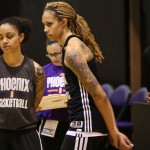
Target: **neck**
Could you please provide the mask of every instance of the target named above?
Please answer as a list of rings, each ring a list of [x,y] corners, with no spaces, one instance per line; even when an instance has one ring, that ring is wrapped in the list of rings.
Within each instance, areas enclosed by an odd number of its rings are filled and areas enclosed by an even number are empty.
[[[3,58],[5,62],[8,66],[15,67],[20,66],[22,63],[24,59],[24,56],[22,54],[16,55],[14,56],[13,54],[13,56],[8,54],[3,54]]]
[[[64,35],[63,33],[60,39],[56,41],[58,41],[61,45],[64,45],[65,41],[66,41],[67,37],[73,34],[70,30],[66,31],[65,31]]]

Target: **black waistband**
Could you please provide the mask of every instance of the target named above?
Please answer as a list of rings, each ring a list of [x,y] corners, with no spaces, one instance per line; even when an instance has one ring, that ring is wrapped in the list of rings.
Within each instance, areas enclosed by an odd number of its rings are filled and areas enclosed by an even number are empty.
[[[0,129],[0,132],[6,132],[9,133],[7,132],[12,133],[10,132],[15,133],[26,133],[32,131],[36,131],[36,128],[30,128],[28,129],[15,130],[5,129]]]

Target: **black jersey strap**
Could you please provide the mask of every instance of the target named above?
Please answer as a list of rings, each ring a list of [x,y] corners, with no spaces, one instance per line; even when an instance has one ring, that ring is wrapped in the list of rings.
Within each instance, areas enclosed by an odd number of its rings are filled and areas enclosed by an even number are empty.
[[[68,42],[71,38],[76,37],[80,39],[81,41],[81,38],[79,36],[75,35],[69,35],[66,40],[62,49],[62,63],[64,66],[64,62],[65,52],[64,48],[67,46]]]
[[[65,48],[67,46],[68,42],[71,38],[76,37],[80,39],[82,39],[78,36],[76,35],[69,35],[66,40],[63,48]]]

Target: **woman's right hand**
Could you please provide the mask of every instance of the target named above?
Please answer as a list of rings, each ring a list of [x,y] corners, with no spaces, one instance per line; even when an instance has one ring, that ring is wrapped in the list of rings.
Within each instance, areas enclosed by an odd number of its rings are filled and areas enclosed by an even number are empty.
[[[146,98],[148,104],[150,104],[150,92],[148,92],[148,96]]]
[[[134,146],[132,142],[129,140],[127,136],[126,136],[122,133],[118,131],[114,131],[110,133],[109,134],[110,143],[115,147],[120,150],[132,150],[133,146]]]

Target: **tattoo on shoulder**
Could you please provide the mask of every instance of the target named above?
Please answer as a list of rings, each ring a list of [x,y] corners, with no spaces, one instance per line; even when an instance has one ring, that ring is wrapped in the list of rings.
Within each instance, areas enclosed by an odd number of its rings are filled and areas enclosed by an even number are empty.
[[[37,75],[39,76],[43,76],[43,74],[44,72],[42,67],[40,66],[38,66],[37,69]]]

